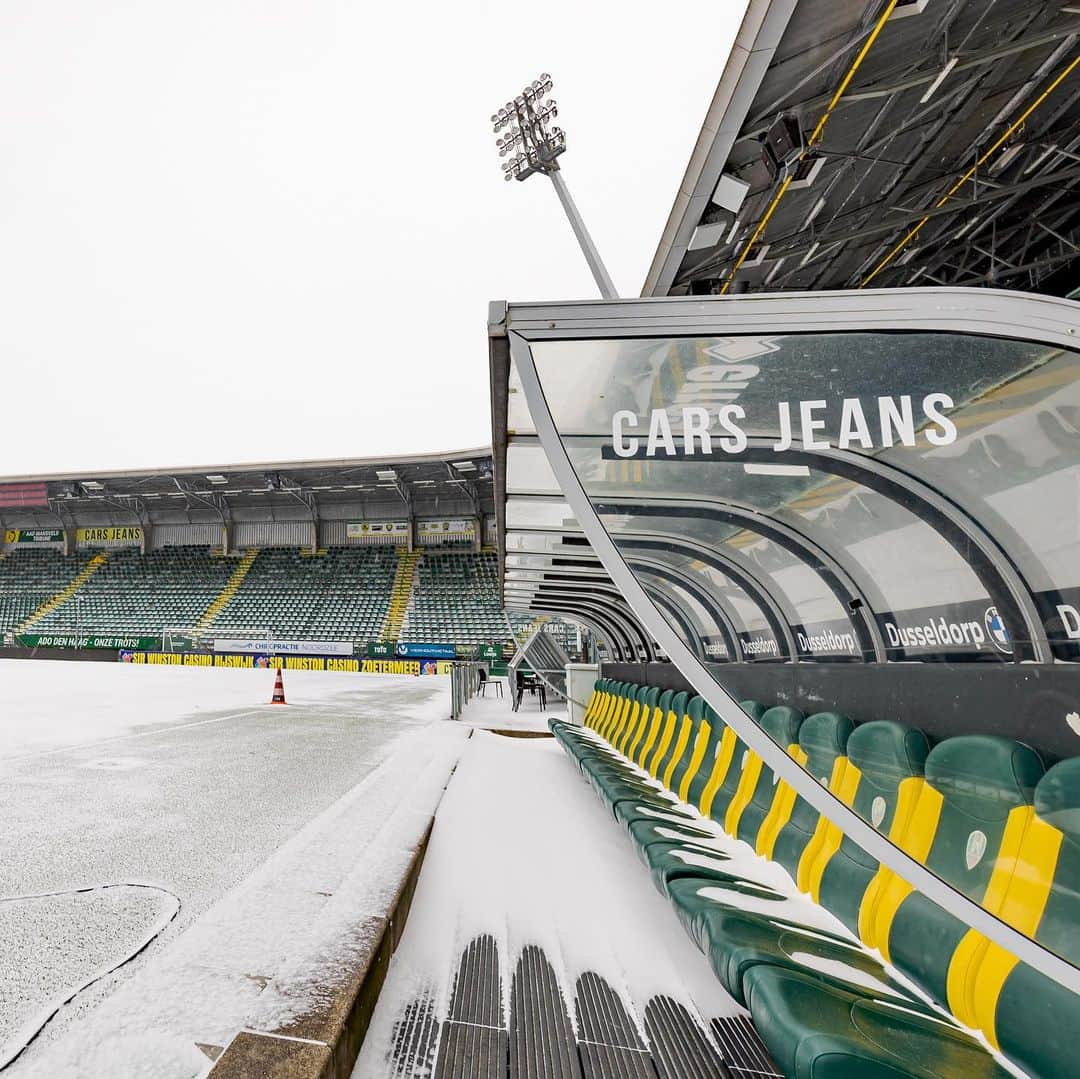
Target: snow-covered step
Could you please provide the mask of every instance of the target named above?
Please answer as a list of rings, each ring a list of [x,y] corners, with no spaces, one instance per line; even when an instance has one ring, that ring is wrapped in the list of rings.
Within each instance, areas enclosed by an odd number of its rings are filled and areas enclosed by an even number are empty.
[[[395,956],[352,1079],[405,1079],[424,1074],[436,1079],[516,1079],[528,1075],[557,1079],[713,1079],[718,1075],[752,1076],[755,1070],[739,1070],[742,1063],[767,1060],[743,1009],[726,993],[653,886],[616,823],[580,779],[578,771],[552,740],[511,738],[476,729],[441,803],[404,939]],[[776,1074],[772,1069],[757,1072],[757,1079]]]

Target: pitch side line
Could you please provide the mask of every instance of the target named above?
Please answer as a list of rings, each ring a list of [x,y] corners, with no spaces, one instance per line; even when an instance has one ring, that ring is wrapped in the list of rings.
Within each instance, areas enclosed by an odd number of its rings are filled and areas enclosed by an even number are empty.
[[[93,747],[131,740],[218,723],[251,715],[264,714],[262,709],[252,709],[241,712],[196,722],[156,727],[151,730],[84,743],[12,757],[0,757],[0,765],[33,759],[37,759]]]

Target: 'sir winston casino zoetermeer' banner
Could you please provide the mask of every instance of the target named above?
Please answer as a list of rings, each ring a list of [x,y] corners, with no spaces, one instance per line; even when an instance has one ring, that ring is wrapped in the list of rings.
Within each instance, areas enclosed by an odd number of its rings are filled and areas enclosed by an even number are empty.
[[[416,676],[450,675],[450,661],[424,660],[383,660],[341,656],[286,656],[243,654],[221,654],[178,652],[171,653],[125,649],[118,652],[119,662],[138,665],[204,667],[240,669],[274,669],[376,674]]]

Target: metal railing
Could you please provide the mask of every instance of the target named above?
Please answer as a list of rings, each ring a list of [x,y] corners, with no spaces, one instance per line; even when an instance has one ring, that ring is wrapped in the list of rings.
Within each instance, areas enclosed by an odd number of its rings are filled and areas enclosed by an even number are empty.
[[[451,666],[451,720],[459,720],[467,703],[477,694],[480,683],[480,664],[475,662],[453,662]]]

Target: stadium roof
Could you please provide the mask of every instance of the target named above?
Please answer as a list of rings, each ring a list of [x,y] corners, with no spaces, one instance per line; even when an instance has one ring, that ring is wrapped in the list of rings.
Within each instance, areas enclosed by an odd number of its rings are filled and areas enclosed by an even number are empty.
[[[1080,276],[1080,2],[1016,0],[751,0],[643,288],[644,296],[947,284],[1003,287],[1059,295],[1076,294]]]
[[[56,515],[60,509],[74,517],[91,513],[153,512],[159,508],[219,511],[223,504],[230,509],[266,510],[269,515],[277,508],[302,503],[315,512],[333,506],[362,506],[373,518],[409,515],[485,515],[493,513],[492,464],[491,449],[485,448],[445,453],[318,461],[283,462],[12,477],[0,478],[0,520],[12,527],[16,517]]]

